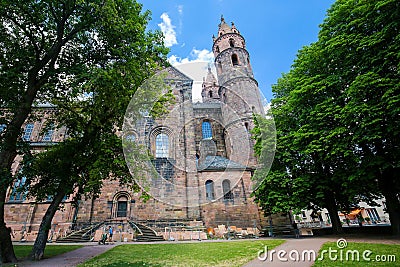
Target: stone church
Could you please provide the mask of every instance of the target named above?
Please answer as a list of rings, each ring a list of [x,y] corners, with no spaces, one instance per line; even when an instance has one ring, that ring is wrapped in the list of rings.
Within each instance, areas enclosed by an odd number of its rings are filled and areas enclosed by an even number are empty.
[[[158,175],[152,178],[150,192],[143,188],[151,197],[148,201],[142,201],[141,192],[135,192],[115,181],[105,180],[101,194],[98,198],[80,201],[77,206],[72,205],[70,199],[66,199],[54,218],[52,232],[59,237],[75,229],[91,224],[113,225],[125,233],[130,233],[132,223],[147,225],[161,233],[167,225],[189,227],[194,225],[205,228],[215,228],[219,225],[229,225],[243,228],[260,226],[265,220],[260,209],[253,201],[251,194],[254,184],[252,177],[257,164],[252,147],[254,143],[250,132],[253,127],[253,114],[264,114],[264,108],[257,82],[253,75],[250,58],[244,38],[234,24],[228,25],[222,17],[217,35],[213,37],[212,49],[215,59],[215,72],[206,69],[202,85],[202,102],[192,102],[193,80],[174,67],[167,68],[167,77],[176,102],[169,115],[161,118],[146,118],[141,122],[141,127],[129,129],[126,137],[147,149],[152,157],[151,162]],[[17,238],[34,239],[48,202],[39,203],[24,197],[17,189],[25,181],[19,180],[9,189],[6,206],[6,221],[14,230]],[[40,134],[43,120],[25,124],[23,138],[31,143],[32,149],[43,149],[55,142],[62,140],[65,130],[50,131],[44,135]],[[43,113],[43,118],[55,111],[55,107],[39,107],[37,113]],[[25,236],[18,236],[20,232]]]

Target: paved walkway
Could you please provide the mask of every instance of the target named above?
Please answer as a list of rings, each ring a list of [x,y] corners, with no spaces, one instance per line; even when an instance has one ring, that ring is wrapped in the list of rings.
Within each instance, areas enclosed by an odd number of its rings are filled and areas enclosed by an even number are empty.
[[[267,252],[268,257],[264,260],[256,258],[243,266],[244,267],[255,267],[268,266],[279,267],[288,266],[305,267],[311,266],[314,262],[309,260],[301,261],[291,261],[288,254],[289,253],[293,250],[299,251],[300,259],[303,252],[312,250],[316,252],[316,256],[323,243],[331,241],[332,242],[336,242],[342,236],[330,236],[328,237],[311,237],[296,239],[285,239],[285,243],[273,249],[275,251],[271,260],[271,253],[272,249],[268,249]],[[73,267],[106,251],[120,244],[156,244],[153,242],[143,242],[139,243],[135,242],[121,243],[118,242],[110,245],[97,245],[97,243],[78,243],[85,246],[82,248],[36,262],[32,261],[23,261],[18,263],[17,267]],[[381,243],[390,244],[400,244],[400,237],[368,236],[353,236],[349,235],[344,237],[347,242]],[[277,254],[280,249],[288,253],[285,255],[280,256],[284,258],[289,260],[287,261],[280,261]],[[181,241],[175,243],[197,243],[200,241]],[[220,240],[205,240],[201,242],[221,242]],[[223,242],[239,242],[242,240],[224,240]],[[265,257],[265,253],[260,253],[261,258]],[[172,243],[169,241],[164,241],[159,243]],[[292,254],[292,258],[296,255]]]
[[[87,245],[81,248],[62,254],[46,259],[39,261],[27,261],[19,262],[17,266],[20,267],[72,267],[76,266],[81,263],[98,255],[101,254],[114,247],[115,245]]]

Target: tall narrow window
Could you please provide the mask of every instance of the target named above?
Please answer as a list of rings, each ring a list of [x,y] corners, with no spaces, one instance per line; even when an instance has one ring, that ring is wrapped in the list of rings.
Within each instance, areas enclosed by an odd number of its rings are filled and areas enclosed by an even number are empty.
[[[55,130],[51,129],[49,130],[45,133],[45,134],[42,139],[42,141],[47,142],[53,141],[52,140],[52,138],[54,131]]]
[[[216,46],[216,52],[219,53],[220,53],[220,51],[219,46]]]
[[[246,121],[244,125],[246,130],[248,133],[249,131],[249,123],[247,122]]]
[[[32,132],[34,127],[34,124],[27,124],[25,127],[23,136],[23,140],[26,141],[30,141],[31,139]]]
[[[203,139],[211,139],[212,137],[212,130],[210,122],[206,121],[205,120],[202,124],[202,135]]]
[[[205,184],[206,190],[206,199],[209,200],[214,200],[215,196],[214,191],[214,182],[211,180],[207,180]]]
[[[231,191],[230,181],[229,180],[225,180],[222,182],[223,192],[224,200],[233,200],[233,195]]]
[[[24,186],[26,181],[26,177],[23,177],[15,181],[12,191],[9,198],[9,201],[21,201],[25,200],[26,193],[23,189]]]
[[[167,134],[161,133],[162,134],[158,134],[156,138],[156,158],[167,158],[169,155],[169,139]]]
[[[212,91],[209,91],[209,97],[212,98],[213,96],[213,95]]]
[[[235,45],[234,39],[230,39],[229,41],[230,47],[234,47]]]
[[[239,65],[238,56],[235,54],[233,54],[232,57],[231,56],[233,66]]]

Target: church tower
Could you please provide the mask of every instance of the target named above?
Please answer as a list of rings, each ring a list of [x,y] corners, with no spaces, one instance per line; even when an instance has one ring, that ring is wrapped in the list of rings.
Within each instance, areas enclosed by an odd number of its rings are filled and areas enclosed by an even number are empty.
[[[217,81],[214,75],[211,70],[211,66],[210,68],[209,66],[207,75],[204,79],[203,77],[202,91],[201,96],[202,94],[202,102],[205,103],[214,102],[218,102],[220,101],[219,90],[219,86]]]
[[[255,166],[256,164],[252,148],[253,142],[250,137],[249,131],[253,128],[253,113],[258,114],[264,114],[263,107],[257,81],[254,78],[250,61],[250,57],[249,53],[246,49],[246,43],[244,38],[240,33],[233,22],[230,27],[222,16],[221,21],[219,25],[217,37],[213,36],[213,45],[212,49],[214,54],[217,73],[218,82],[220,86],[219,90],[219,94],[222,104],[222,112],[225,124],[227,152],[229,159],[240,163],[246,166]]]

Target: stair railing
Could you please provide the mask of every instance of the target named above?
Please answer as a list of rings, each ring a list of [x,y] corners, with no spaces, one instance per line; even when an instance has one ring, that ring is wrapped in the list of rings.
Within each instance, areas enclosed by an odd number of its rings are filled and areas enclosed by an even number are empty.
[[[105,221],[98,223],[95,225],[94,226],[90,226],[90,227],[83,235],[82,233],[82,237],[86,237],[89,233],[91,237],[94,230],[95,231],[106,222],[103,222]]]
[[[142,231],[141,230],[134,222],[129,220],[128,222],[131,226],[132,228],[136,229],[136,230],[138,233],[138,235],[143,235]]]

